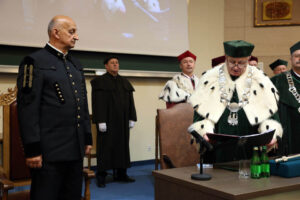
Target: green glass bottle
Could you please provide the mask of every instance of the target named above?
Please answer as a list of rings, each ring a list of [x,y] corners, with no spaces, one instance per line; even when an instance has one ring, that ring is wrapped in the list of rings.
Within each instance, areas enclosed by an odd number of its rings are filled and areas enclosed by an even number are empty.
[[[250,169],[251,171],[251,178],[258,179],[260,178],[261,174],[261,161],[259,156],[258,147],[254,147],[253,150],[253,154],[252,156]]]
[[[262,148],[261,159],[260,157],[261,161],[261,177],[269,177],[270,175],[270,169],[269,158],[267,154],[267,148],[268,147],[264,146]]]

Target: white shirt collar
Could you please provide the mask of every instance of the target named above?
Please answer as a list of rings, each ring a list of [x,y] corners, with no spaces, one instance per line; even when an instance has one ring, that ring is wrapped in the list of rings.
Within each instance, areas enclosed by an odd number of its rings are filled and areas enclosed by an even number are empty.
[[[65,54],[60,50],[55,47],[48,42],[47,41],[47,45],[49,45],[49,46],[57,51],[65,56],[69,53],[68,52]]]
[[[182,72],[181,74],[186,77],[190,79],[194,79],[194,73],[191,77],[187,75]]]
[[[298,76],[300,79],[300,74],[296,73],[293,69],[293,71],[297,77]]]

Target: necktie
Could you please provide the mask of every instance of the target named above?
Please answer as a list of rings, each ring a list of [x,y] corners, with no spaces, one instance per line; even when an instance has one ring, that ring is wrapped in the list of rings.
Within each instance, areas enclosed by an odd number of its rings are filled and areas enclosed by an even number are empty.
[[[193,88],[195,91],[195,83],[194,79],[191,78],[192,86],[193,84]]]

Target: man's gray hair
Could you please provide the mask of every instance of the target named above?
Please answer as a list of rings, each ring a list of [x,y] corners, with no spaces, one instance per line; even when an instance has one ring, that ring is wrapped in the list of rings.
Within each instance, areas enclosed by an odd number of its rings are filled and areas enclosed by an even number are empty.
[[[53,19],[49,22],[48,27],[48,32],[49,38],[51,33],[51,32],[54,27],[56,26],[57,22],[58,21]]]

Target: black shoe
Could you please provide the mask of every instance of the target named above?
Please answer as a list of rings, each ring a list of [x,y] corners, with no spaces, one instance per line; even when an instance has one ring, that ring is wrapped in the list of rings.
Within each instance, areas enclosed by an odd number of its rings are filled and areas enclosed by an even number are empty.
[[[123,176],[118,176],[114,178],[115,181],[124,182],[129,182],[127,183],[131,182],[135,182],[135,179],[132,178],[127,175]]]
[[[101,188],[104,188],[106,186],[105,183],[105,176],[97,176],[96,178],[97,182],[97,186]]]

